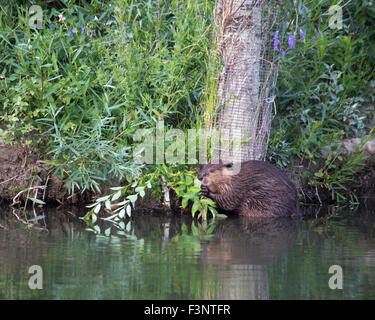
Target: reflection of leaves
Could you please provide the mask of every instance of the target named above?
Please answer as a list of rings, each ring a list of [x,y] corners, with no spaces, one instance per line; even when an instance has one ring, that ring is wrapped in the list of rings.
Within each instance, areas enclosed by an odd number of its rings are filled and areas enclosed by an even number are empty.
[[[28,220],[30,222],[36,221],[44,218],[46,216],[42,215],[38,215],[40,216],[37,216]]]
[[[210,234],[214,234],[213,233],[216,228],[216,224],[213,224],[213,223],[208,227],[207,232],[207,234],[212,235]]]
[[[314,230],[314,231],[320,235],[322,235],[324,233],[324,229],[323,226],[317,226],[319,227],[315,227]]]

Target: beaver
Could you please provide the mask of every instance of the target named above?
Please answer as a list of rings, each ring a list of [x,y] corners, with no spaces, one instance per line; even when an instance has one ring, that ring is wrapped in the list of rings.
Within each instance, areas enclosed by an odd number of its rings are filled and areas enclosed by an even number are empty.
[[[300,211],[297,193],[295,186],[282,171],[266,161],[252,160],[242,163],[238,174],[233,169],[233,163],[224,163],[221,161],[217,164],[207,164],[199,172],[198,179],[202,181],[201,194],[215,201],[219,208],[226,213],[234,213],[241,216],[252,217],[275,217],[296,216],[300,216]]]

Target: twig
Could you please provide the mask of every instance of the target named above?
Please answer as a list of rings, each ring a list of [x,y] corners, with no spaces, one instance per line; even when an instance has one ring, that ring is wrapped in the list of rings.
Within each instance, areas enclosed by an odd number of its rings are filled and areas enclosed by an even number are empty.
[[[35,187],[30,187],[26,189],[19,192],[13,199],[13,203],[10,205],[12,206],[16,204],[20,203],[20,201],[16,201],[16,200],[22,193],[32,191],[30,190],[39,189],[43,189],[46,187],[44,186],[33,186]]]
[[[45,227],[40,227],[36,226],[36,222],[32,223],[26,221],[19,217],[15,212],[16,209],[14,209],[13,208],[12,213],[17,219],[17,220],[26,225],[29,227],[32,227],[39,230],[43,230],[48,232],[48,229]]]
[[[317,185],[315,185],[315,193],[317,197],[320,204],[320,206],[322,206],[322,202],[319,195],[317,187]]]
[[[321,211],[322,206],[319,206],[319,207],[316,213],[315,214],[315,219],[317,219],[320,211]]]
[[[164,195],[164,199],[163,203],[169,208],[170,208],[170,195],[169,190],[167,186],[167,182],[164,176],[161,176],[162,182],[162,192]]]
[[[74,193],[68,197],[67,196],[67,200],[71,199],[71,198],[77,194],[78,193]]]
[[[20,177],[26,176],[26,174],[22,174],[24,175],[17,175],[11,178],[4,181],[0,182],[0,184],[2,184],[17,178]]]
[[[44,188],[43,195],[43,202],[45,202],[46,191],[47,189],[48,182],[50,178],[50,177],[48,174]]]

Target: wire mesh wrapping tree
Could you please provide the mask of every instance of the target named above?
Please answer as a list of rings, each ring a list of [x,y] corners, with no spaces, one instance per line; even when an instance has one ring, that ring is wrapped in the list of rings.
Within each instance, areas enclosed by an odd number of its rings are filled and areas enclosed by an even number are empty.
[[[216,47],[212,49],[213,53],[210,65],[207,88],[211,93],[207,95],[203,122],[206,127],[220,129],[220,147],[220,158],[224,161],[231,161],[240,162],[252,159],[264,160],[268,144],[274,99],[274,89],[277,76],[277,69],[274,63],[272,41],[277,10],[277,1],[267,0],[217,0],[214,15],[215,30],[214,35]],[[240,142],[240,149],[232,147]]]

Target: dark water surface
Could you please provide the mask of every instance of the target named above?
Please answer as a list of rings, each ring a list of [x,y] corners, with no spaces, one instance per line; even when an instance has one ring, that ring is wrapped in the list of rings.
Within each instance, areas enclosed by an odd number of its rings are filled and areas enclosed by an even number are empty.
[[[46,218],[38,221],[40,226],[46,225],[48,230],[27,229],[16,219],[10,208],[1,208],[0,213],[0,299],[375,299],[375,212],[365,208],[354,211],[336,212],[331,207],[319,212],[329,211],[324,218],[299,221],[292,220],[264,221],[246,220],[235,218],[221,220],[202,226],[187,217],[159,217],[143,215],[124,225],[124,231],[118,234],[112,228],[112,236],[97,235],[87,229],[86,224],[67,211],[52,209],[43,212]],[[28,272],[31,265],[40,265],[43,271],[43,290],[30,290],[28,283],[31,276]],[[329,267],[337,264],[343,269],[343,289],[331,290],[328,284],[330,278]],[[109,226],[102,226],[102,230]]]

